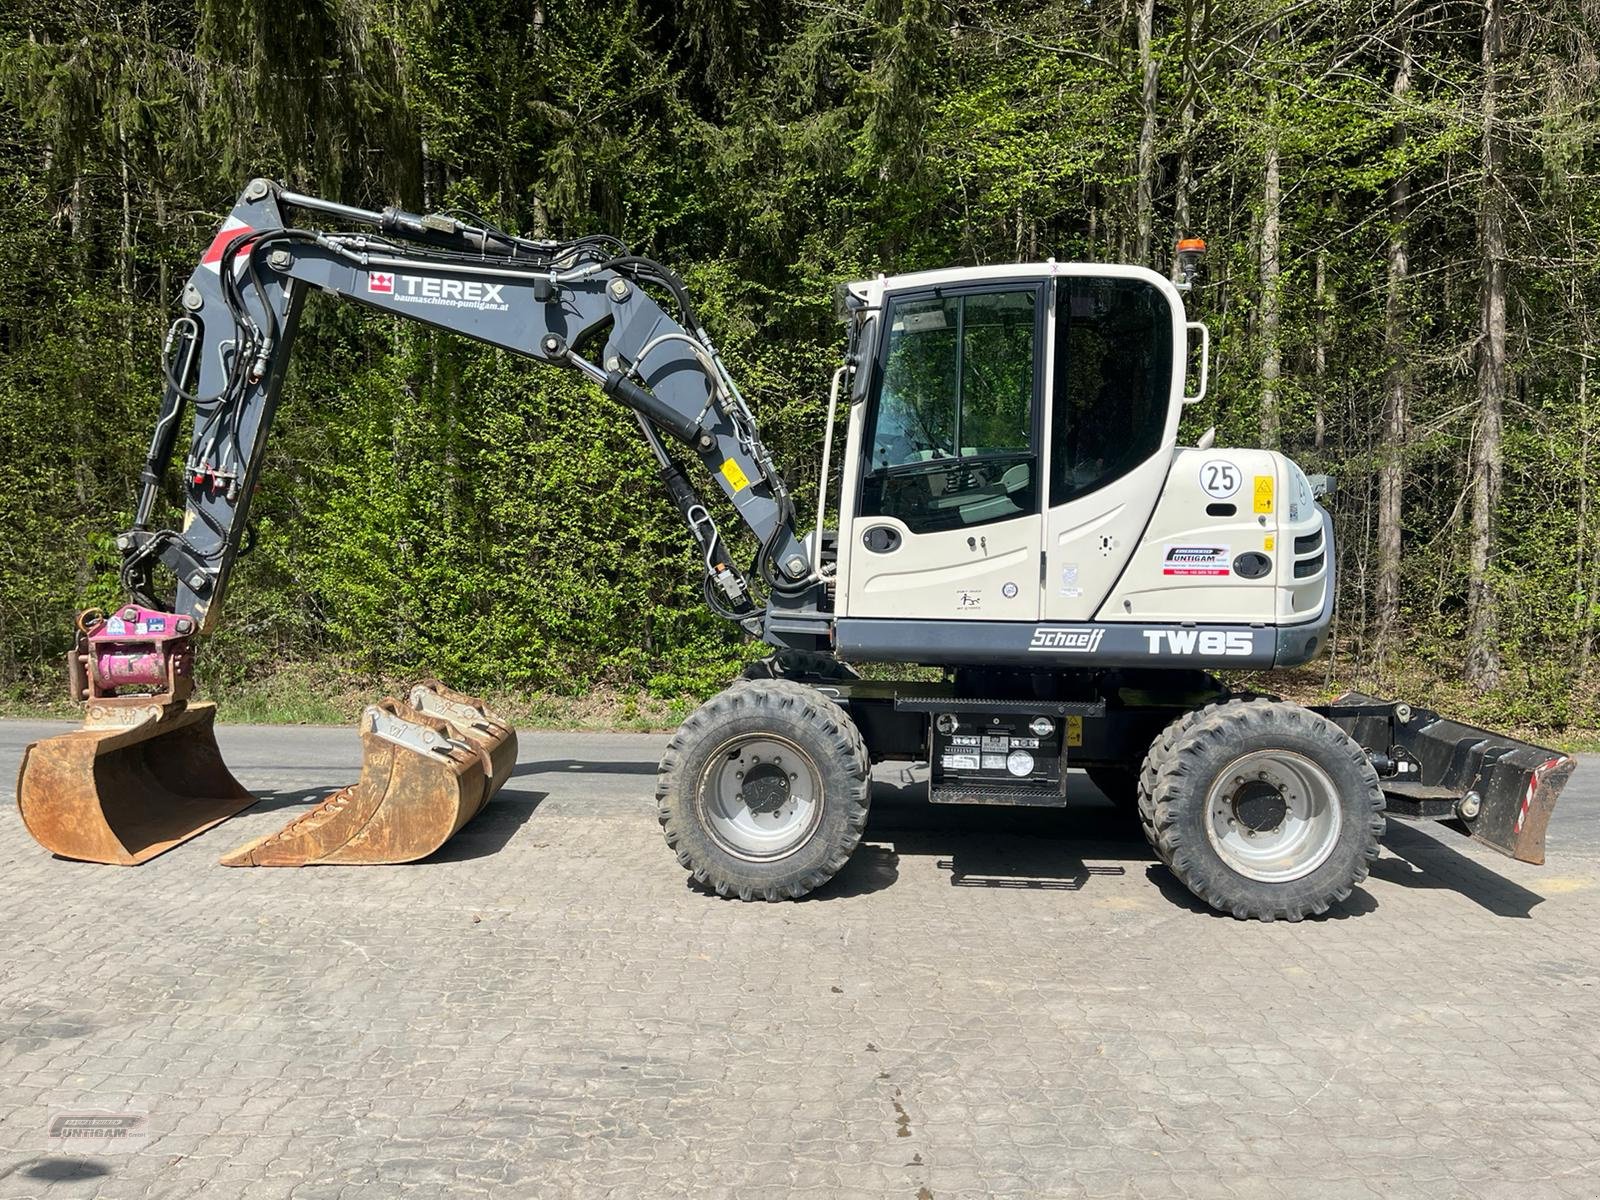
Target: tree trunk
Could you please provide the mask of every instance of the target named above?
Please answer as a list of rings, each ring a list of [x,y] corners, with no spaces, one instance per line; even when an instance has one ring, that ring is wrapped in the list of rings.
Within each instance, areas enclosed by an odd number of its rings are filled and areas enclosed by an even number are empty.
[[[1387,363],[1380,455],[1377,531],[1375,655],[1381,668],[1392,646],[1399,617],[1405,450],[1408,437],[1408,386],[1406,288],[1409,265],[1405,225],[1410,196],[1409,179],[1402,169],[1391,185],[1388,200],[1390,228],[1387,257],[1384,340]],[[1390,141],[1396,162],[1402,162],[1407,133],[1404,109],[1411,86],[1413,63],[1404,11],[1411,0],[1397,0],[1395,14],[1399,24],[1392,96],[1397,113]]]
[[[1277,106],[1275,96],[1269,101],[1265,133],[1261,239],[1259,251],[1261,400],[1260,423],[1262,446],[1275,450],[1279,444],[1279,383],[1281,372],[1280,226],[1281,200],[1280,157],[1277,123]]]
[[[167,211],[165,197],[160,182],[156,181],[151,184],[156,224],[156,235],[158,262],[158,305],[164,310],[171,302],[172,298],[169,294],[170,280],[170,270],[168,262],[167,229]]]
[[[1174,218],[1176,233],[1179,238],[1190,236],[1193,232],[1190,228],[1191,199],[1193,191],[1193,163],[1191,142],[1194,122],[1194,106],[1192,97],[1184,103],[1180,117],[1181,143],[1176,172],[1176,182],[1174,202]],[[1181,274],[1177,257],[1173,252],[1170,269],[1170,277],[1176,282]]]
[[[1587,676],[1592,650],[1595,597],[1590,591],[1586,561],[1591,538],[1590,529],[1589,466],[1592,454],[1592,424],[1588,407],[1588,375],[1590,348],[1586,337],[1580,350],[1577,395],[1577,411],[1581,429],[1578,483],[1577,558],[1575,577],[1576,604],[1579,611],[1575,613],[1575,660],[1577,665],[1576,678],[1580,680]]]
[[[1506,365],[1506,245],[1504,203],[1501,191],[1502,141],[1498,126],[1499,79],[1502,31],[1500,0],[1483,0],[1481,125],[1483,176],[1481,184],[1479,234],[1483,268],[1477,374],[1478,413],[1471,464],[1467,658],[1467,682],[1482,693],[1493,689],[1499,683],[1500,663],[1497,642],[1497,605],[1490,577],[1495,552],[1494,519],[1500,488]]]
[[[1149,266],[1153,229],[1153,207],[1158,69],[1152,48],[1155,0],[1140,0],[1137,25],[1138,57],[1141,79],[1142,122],[1137,154],[1135,202],[1135,220],[1136,234],[1133,262]]]
[[[1315,257],[1315,283],[1314,294],[1316,310],[1313,364],[1313,446],[1319,457],[1325,448],[1327,420],[1326,415],[1326,386],[1328,345],[1331,337],[1330,324],[1331,303],[1327,279],[1327,249],[1319,249]]]

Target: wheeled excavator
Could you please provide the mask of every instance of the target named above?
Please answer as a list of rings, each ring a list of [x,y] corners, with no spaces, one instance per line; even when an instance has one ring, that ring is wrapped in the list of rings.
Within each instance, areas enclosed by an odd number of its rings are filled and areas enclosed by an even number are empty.
[[[81,616],[68,674],[85,726],[29,747],[17,786],[22,819],[38,842],[65,858],[134,865],[179,844],[253,803],[221,761],[210,705],[192,700],[195,643],[219,622],[305,299],[320,291],[581,374],[632,418],[691,539],[707,605],[773,651],[680,726],[660,763],[655,797],[667,843],[702,886],[745,899],[797,898],[824,884],[846,863],[865,829],[874,762],[925,762],[930,803],[1062,806],[1092,784],[1136,813],[1157,857],[1203,902],[1239,918],[1298,919],[1336,905],[1366,876],[1388,817],[1446,822],[1520,861],[1542,863],[1547,821],[1574,763],[1565,755],[1460,724],[1422,707],[1355,694],[1310,707],[1232,691],[1214,672],[1296,666],[1327,650],[1334,597],[1333,526],[1308,475],[1280,452],[1178,445],[1180,415],[1207,389],[1208,331],[1184,309],[1203,243],[1179,243],[1177,282],[1139,266],[1046,262],[930,271],[847,283],[838,295],[848,345],[830,386],[815,523],[808,532],[742,393],[677,274],[608,235],[552,240],[511,235],[473,217],[349,207],[254,179],[245,189],[186,284],[163,353],[165,388],[130,527],[117,537],[126,605]],[[429,680],[364,711],[361,777],[276,832],[224,855],[230,865],[395,864],[431,854],[489,801],[515,762],[514,732],[482,703]],[[181,529],[158,528],[156,506],[186,420]],[[835,432],[844,426],[836,529],[825,528]],[[741,565],[722,529],[731,514],[753,536],[754,561]],[[852,662],[942,668],[863,680]]]

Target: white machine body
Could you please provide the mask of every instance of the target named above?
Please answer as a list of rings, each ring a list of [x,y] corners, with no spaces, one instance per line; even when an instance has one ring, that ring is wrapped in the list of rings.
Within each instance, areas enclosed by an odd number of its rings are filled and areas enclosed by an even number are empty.
[[[860,331],[842,474],[835,608],[837,646],[844,658],[948,661],[951,640],[939,636],[943,622],[961,622],[962,654],[973,662],[1120,665],[1269,666],[1304,661],[1322,649],[1333,603],[1331,529],[1303,471],[1272,450],[1179,447],[1182,409],[1204,395],[1208,335],[1187,318],[1181,293],[1165,277],[1137,266],[1047,263],[916,273],[852,284],[849,289]],[[1195,357],[1196,392],[1184,390]]]

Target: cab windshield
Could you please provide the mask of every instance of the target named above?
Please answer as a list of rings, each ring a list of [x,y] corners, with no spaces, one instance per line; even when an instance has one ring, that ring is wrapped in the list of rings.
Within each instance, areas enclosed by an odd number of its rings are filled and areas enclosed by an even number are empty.
[[[1038,287],[1014,287],[893,300],[887,315],[887,341],[881,365],[861,510],[864,515],[896,517],[915,533],[973,526],[1038,510],[1034,442],[1037,398]]]

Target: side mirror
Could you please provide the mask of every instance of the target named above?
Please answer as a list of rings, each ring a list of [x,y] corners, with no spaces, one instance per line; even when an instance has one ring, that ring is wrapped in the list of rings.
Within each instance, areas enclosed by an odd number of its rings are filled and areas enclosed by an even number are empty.
[[[851,298],[847,284],[840,282],[834,289],[832,300],[832,310],[834,319],[842,322],[850,320],[852,309]]]
[[[1200,338],[1200,356],[1198,388],[1194,394],[1183,394],[1182,403],[1187,406],[1203,400],[1207,392],[1209,376],[1210,341],[1208,327],[1202,322],[1191,321],[1186,323],[1186,331],[1198,331]],[[1186,375],[1189,343],[1186,335],[1185,344],[1184,366]]]
[[[1318,499],[1335,494],[1337,482],[1335,477],[1325,474],[1315,474],[1307,476],[1307,481],[1310,486],[1314,498]]]
[[[852,331],[850,351],[852,369],[849,396],[851,405],[866,401],[872,374],[872,365],[877,353],[876,344],[879,321],[878,312],[859,313]]]

